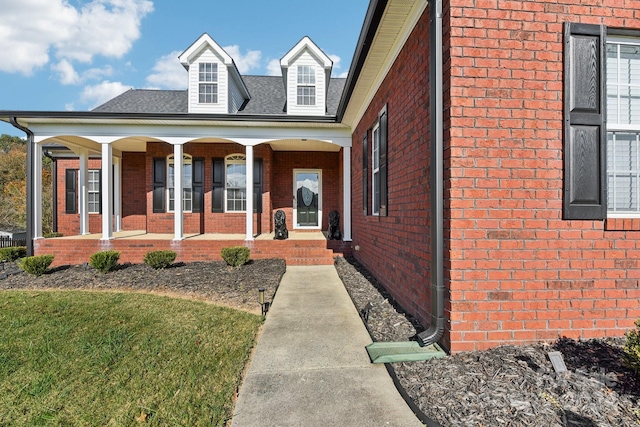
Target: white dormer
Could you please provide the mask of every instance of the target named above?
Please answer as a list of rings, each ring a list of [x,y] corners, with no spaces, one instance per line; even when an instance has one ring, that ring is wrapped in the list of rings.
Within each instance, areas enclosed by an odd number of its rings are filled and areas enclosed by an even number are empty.
[[[329,57],[312,42],[310,38],[306,36],[280,60],[285,87],[287,104],[287,115],[325,115],[327,110],[326,101],[329,82],[333,63]]]
[[[235,114],[251,98],[233,60],[206,32],[178,57],[181,63],[189,72],[188,95],[188,113],[225,114]]]

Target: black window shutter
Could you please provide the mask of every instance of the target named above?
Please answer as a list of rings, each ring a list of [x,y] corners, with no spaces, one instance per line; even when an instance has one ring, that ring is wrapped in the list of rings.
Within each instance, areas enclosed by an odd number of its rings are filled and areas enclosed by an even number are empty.
[[[388,216],[388,157],[388,121],[387,106],[386,104],[379,114],[379,117],[380,147],[379,145],[380,155],[379,163],[380,185],[380,199],[379,216]]]
[[[165,196],[166,174],[166,162],[165,158],[153,158],[153,213],[161,213],[165,212]]]
[[[368,197],[368,189],[369,171],[368,167],[369,163],[368,150],[368,131],[363,138],[362,145],[363,143],[362,158],[362,183],[363,213],[365,216],[369,214]]]
[[[263,163],[262,159],[255,159],[254,162],[253,188],[253,209],[254,213],[262,213],[262,169]]]
[[[192,212],[197,213],[203,212],[204,208],[204,158],[193,158],[193,201]]]
[[[213,170],[212,177],[213,175],[212,198],[212,212],[216,213],[220,213],[224,211],[224,176],[225,178],[224,169],[224,159],[219,158],[212,159]]]
[[[601,25],[565,23],[564,34],[564,176],[563,219],[601,220],[606,218],[607,199],[606,194],[606,134],[605,51],[606,27]]]
[[[66,169],[65,174],[65,213],[70,214],[77,214],[77,170],[73,169]]]

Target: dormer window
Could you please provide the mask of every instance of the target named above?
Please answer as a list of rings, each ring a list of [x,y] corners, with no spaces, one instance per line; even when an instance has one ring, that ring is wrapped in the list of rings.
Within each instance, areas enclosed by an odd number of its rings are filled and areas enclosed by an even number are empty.
[[[297,105],[307,105],[314,106],[316,102],[315,71],[314,67],[307,65],[299,65],[297,68]]]
[[[204,104],[216,104],[218,101],[218,68],[216,63],[199,63],[199,103]]]

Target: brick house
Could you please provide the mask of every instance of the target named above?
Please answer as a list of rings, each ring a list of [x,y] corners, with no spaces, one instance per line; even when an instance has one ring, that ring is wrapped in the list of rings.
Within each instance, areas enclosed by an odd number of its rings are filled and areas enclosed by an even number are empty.
[[[112,126],[112,120],[124,120],[131,141],[145,146],[133,155],[124,150],[115,170],[125,175],[144,166],[145,179],[122,186],[120,221],[151,233],[186,230],[206,234],[244,231],[248,242],[256,233],[269,231],[274,208],[284,208],[294,219],[293,169],[322,170],[322,180],[333,179],[339,191],[332,202],[323,185],[323,213],[335,208],[342,214],[343,245],[381,281],[404,309],[417,317],[427,329],[420,337],[423,342],[439,341],[453,352],[566,337],[581,338],[622,335],[640,315],[640,207],[638,199],[640,128],[640,1],[595,0],[588,2],[479,0],[475,2],[371,0],[348,77],[335,85],[337,103],[328,100],[326,111],[269,115],[241,109],[222,117],[207,113],[154,113],[153,121],[127,113],[44,113],[0,112],[1,117],[35,133],[32,145],[36,154],[58,126],[76,131],[66,143],[76,142],[84,126]],[[261,158],[263,180],[254,194],[262,194],[262,216],[223,212],[224,221],[216,221],[209,214],[214,198],[213,160],[244,153],[246,164]],[[155,188],[167,194],[167,184],[154,178],[155,158],[168,159],[159,169],[166,170],[172,152],[176,158],[188,153],[193,168],[198,158],[204,158],[204,219],[153,211]],[[183,120],[193,130],[182,152],[168,131],[161,143],[136,130],[143,126],[166,129]],[[245,153],[226,143],[248,143],[237,135],[238,121],[255,139],[242,147],[256,147]],[[305,45],[320,68],[327,65],[309,43]],[[297,55],[283,57],[283,69],[293,69]],[[241,77],[252,95],[252,77]],[[283,92],[292,95],[285,71]],[[99,142],[105,159],[108,143]],[[314,149],[306,151],[303,143],[312,142]],[[111,224],[102,218],[102,233]],[[248,124],[247,113],[257,114]],[[226,131],[213,135],[219,125]]]

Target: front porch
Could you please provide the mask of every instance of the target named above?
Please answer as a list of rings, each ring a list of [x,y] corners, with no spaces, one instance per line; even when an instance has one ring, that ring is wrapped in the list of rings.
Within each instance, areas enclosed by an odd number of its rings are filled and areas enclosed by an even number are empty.
[[[187,262],[221,260],[221,248],[236,246],[246,246],[251,248],[251,259],[279,258],[284,259],[288,265],[328,265],[334,263],[334,256],[351,255],[351,242],[347,241],[327,240],[324,232],[318,230],[312,231],[289,231],[289,238],[285,240],[274,240],[274,233],[265,233],[255,236],[253,240],[246,240],[244,234],[195,234],[185,234],[183,240],[174,240],[174,234],[148,233],[144,230],[114,231],[112,239],[104,240],[100,233],[34,240],[34,253],[39,254],[51,253],[55,254],[54,266],[80,264],[88,262],[90,255],[100,250],[116,250],[121,252],[120,262],[141,263],[145,254],[153,250],[170,249],[177,253],[176,262]]]

